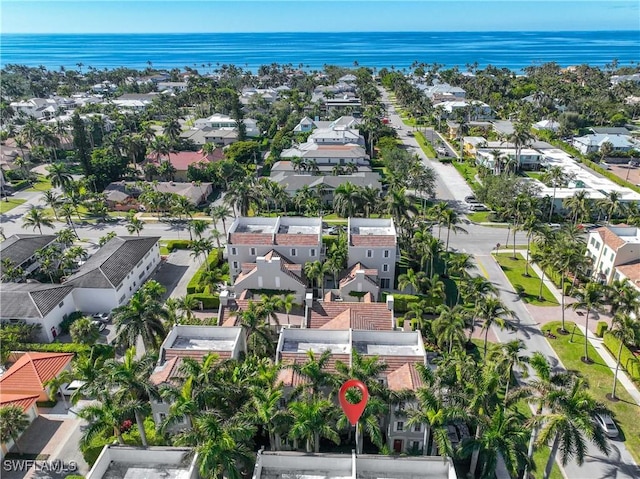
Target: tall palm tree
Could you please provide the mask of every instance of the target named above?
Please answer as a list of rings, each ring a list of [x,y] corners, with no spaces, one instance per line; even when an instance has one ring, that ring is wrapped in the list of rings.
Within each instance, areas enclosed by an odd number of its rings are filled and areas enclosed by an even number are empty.
[[[303,363],[297,363],[287,366],[304,379],[298,387],[292,392],[292,397],[297,397],[304,392],[314,397],[320,397],[323,388],[329,388],[334,386],[337,381],[334,374],[328,370],[329,361],[331,360],[331,353],[328,349],[318,356],[310,349],[307,353],[307,360]]]
[[[335,415],[335,407],[329,400],[315,398],[311,396],[300,401],[296,401],[289,404],[289,409],[292,416],[292,425],[289,433],[291,437],[304,440],[306,445],[305,449],[307,453],[320,452],[320,438],[327,438],[336,444],[340,444],[340,438],[338,434],[332,426],[332,421]]]
[[[272,355],[275,351],[274,334],[267,321],[268,313],[261,308],[256,302],[249,301],[247,308],[243,310],[239,310],[233,313],[238,317],[241,327],[246,331],[247,345],[249,350],[256,355]]]
[[[445,247],[445,251],[449,251],[449,244],[450,232],[452,231],[456,234],[461,233],[468,234],[468,231],[458,225],[461,221],[459,216],[457,212],[451,208],[448,208],[442,212],[442,216],[441,218],[443,226],[446,226],[447,230],[447,234]]]
[[[599,205],[604,209],[607,215],[607,224],[610,224],[613,217],[618,215],[622,213],[624,209],[624,203],[620,200],[622,200],[622,196],[619,191],[613,190],[615,191],[610,191],[604,199],[600,201]]]
[[[114,395],[122,404],[130,401],[147,405],[151,399],[158,399],[160,395],[156,387],[149,379],[155,366],[156,359],[155,355],[147,353],[137,361],[135,347],[127,349],[121,361],[112,359],[105,362],[105,370],[109,384],[118,388]],[[142,444],[144,448],[148,446],[146,432],[144,427],[143,408],[135,407],[134,413]]]
[[[567,306],[572,308],[574,311],[580,309],[586,310],[584,344],[584,354],[583,361],[588,363],[591,362],[588,353],[589,316],[593,312],[600,313],[604,311],[605,297],[605,289],[603,285],[595,282],[590,282],[576,292],[576,297],[577,301]]]
[[[550,223],[553,215],[557,187],[564,185],[567,180],[567,176],[565,173],[563,168],[559,166],[553,166],[544,173],[542,177],[543,181],[548,184],[549,182],[553,188],[552,200],[551,198],[548,220]]]
[[[620,342],[616,358],[616,365],[613,382],[613,387],[611,395],[611,400],[617,400],[616,396],[617,380],[621,357],[622,349],[625,344],[636,344],[637,340],[640,339],[640,322],[628,315],[623,313],[618,313],[613,316],[610,332]]]
[[[605,290],[606,301],[610,306],[610,312],[612,316],[618,313],[625,315],[633,315],[637,318],[640,312],[640,293],[628,280],[614,280]]]
[[[139,336],[142,340],[146,350],[157,349],[160,345],[166,334],[166,330],[163,320],[168,319],[168,314],[159,301],[145,296],[141,289],[133,295],[128,303],[113,310],[113,317],[116,328],[116,342],[127,348],[135,346]]]
[[[324,278],[326,271],[322,262],[318,261],[305,263],[303,270],[306,277],[316,284],[320,298],[324,297]]]
[[[476,313],[479,318],[483,320],[482,330],[484,333],[484,358],[486,358],[487,352],[488,332],[491,326],[495,324],[501,329],[512,328],[507,319],[513,317],[514,313],[505,306],[499,298],[492,296],[480,299],[476,309]]]
[[[42,227],[54,228],[54,225],[51,219],[40,207],[32,206],[23,217],[23,223],[22,228],[28,228],[30,227],[34,230],[38,229],[40,234],[42,235]]]
[[[581,189],[572,196],[564,200],[563,203],[564,207],[570,211],[574,224],[577,224],[583,220],[583,218],[588,218],[590,214],[590,207],[587,195],[586,190]]]
[[[102,394],[100,398],[100,402],[88,405],[84,407],[77,412],[78,416],[88,421],[88,424],[84,431],[80,441],[81,445],[88,445],[95,436],[115,436],[120,445],[125,445],[121,430],[122,423],[133,415],[133,411],[136,407],[130,402],[121,402],[109,394]]]
[[[58,215],[57,211],[58,207],[62,204],[61,197],[55,191],[51,190],[46,190],[43,195],[42,200],[47,206],[51,208],[54,214],[56,221],[58,221]]]
[[[214,223],[214,227],[217,229],[218,221],[222,221],[221,222],[223,226],[223,231],[226,235],[226,218],[227,218],[233,215],[233,213],[228,206],[222,204],[220,205],[212,205],[210,209],[210,214]]]
[[[141,232],[144,228],[144,221],[134,216],[130,216],[128,220],[126,227],[129,234],[135,233],[139,238]]]
[[[586,381],[582,378],[577,378],[569,390],[554,390],[549,393],[548,401],[550,408],[550,413],[538,417],[538,421],[542,426],[538,440],[539,445],[547,444],[553,440],[543,479],[549,479],[558,450],[560,450],[562,465],[566,465],[570,458],[575,458],[577,464],[582,466],[587,449],[587,441],[592,442],[602,452],[608,456],[610,449],[603,432],[596,424],[594,420],[595,414],[608,412],[607,410],[590,395]]]
[[[294,294],[290,293],[282,296],[281,305],[282,309],[283,309],[287,316],[287,324],[290,324],[290,313],[294,307],[299,306],[296,302],[296,298]]]
[[[71,175],[67,170],[66,164],[62,163],[54,163],[46,167],[48,173],[45,177],[50,180],[53,187],[60,188],[65,191],[70,185],[73,179]]]
[[[398,288],[400,291],[404,290],[408,287],[410,287],[412,293],[417,293],[422,291],[423,283],[426,276],[424,272],[420,271],[416,273],[412,268],[409,268],[406,273],[404,273],[398,276]]]
[[[337,214],[344,218],[355,216],[358,211],[361,200],[361,192],[359,187],[350,182],[346,182],[341,184],[335,189],[334,194],[333,207]]]
[[[461,349],[466,340],[465,330],[471,316],[471,312],[460,305],[456,305],[452,307],[441,305],[436,310],[440,315],[432,322],[432,331],[440,348],[446,348],[450,354],[453,352],[454,348]]]
[[[18,439],[23,432],[29,427],[30,423],[29,419],[21,407],[14,405],[10,405],[6,406],[0,407],[0,439],[3,444],[5,444],[12,440],[18,453],[22,454],[18,444]]]

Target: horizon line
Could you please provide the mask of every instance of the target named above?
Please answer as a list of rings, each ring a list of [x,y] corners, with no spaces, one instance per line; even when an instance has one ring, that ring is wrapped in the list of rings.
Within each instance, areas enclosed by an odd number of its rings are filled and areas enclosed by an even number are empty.
[[[636,32],[636,28],[621,29],[598,29],[576,30],[465,30],[346,30],[324,31],[303,31],[299,30],[275,31],[254,31],[220,32],[203,31],[193,32],[164,32],[160,31],[138,32],[0,32],[0,36],[11,35],[151,35],[185,35],[214,34],[225,35],[248,34],[282,34],[286,33],[319,34],[332,34],[339,33],[343,34],[356,33],[578,33],[601,32]]]

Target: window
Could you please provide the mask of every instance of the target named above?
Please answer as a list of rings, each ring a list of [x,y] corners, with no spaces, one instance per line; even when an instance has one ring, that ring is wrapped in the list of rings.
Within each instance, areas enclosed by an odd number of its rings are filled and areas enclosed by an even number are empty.
[[[231,250],[231,255],[237,255],[237,249],[234,247],[232,247]]]
[[[310,249],[310,255],[311,257],[315,257],[316,255],[316,249]]]
[[[600,249],[600,242],[596,242],[595,247],[596,249]]]
[[[255,256],[256,254],[256,248],[252,247],[251,249],[250,247],[250,255]]]
[[[590,241],[590,244],[593,245],[595,244],[595,239],[593,236]]]
[[[390,256],[390,251],[388,250],[384,250],[383,257],[385,258],[389,258]]]
[[[125,299],[125,294],[123,294],[119,299],[118,303],[119,302],[120,305]]]
[[[141,279],[142,279],[143,275],[144,277],[145,272],[144,270],[139,274],[138,278]],[[148,267],[147,268],[148,270]]]
[[[382,271],[384,272],[388,272],[389,270],[389,265],[387,264],[383,264],[382,267]]]
[[[411,444],[411,448],[416,451],[419,451],[421,448],[421,442],[419,441],[412,441]]]
[[[236,269],[237,270],[239,266],[237,261],[233,261],[233,265],[232,263],[233,269]]]
[[[59,309],[60,308],[62,308],[64,304],[64,300],[62,301],[58,304]]]
[[[279,276],[275,276],[275,285],[276,289],[280,288],[280,278]]]
[[[163,422],[165,421],[167,416],[166,415],[165,413],[158,413],[158,416],[159,422]]]
[[[419,423],[415,424],[413,429],[415,433],[416,432],[421,432],[421,425],[422,424]]]
[[[370,250],[370,249],[366,251],[366,257],[368,258],[372,258],[373,256],[373,250]]]
[[[390,279],[388,278],[384,278],[380,280],[380,282],[381,288],[385,289],[389,289],[390,287]]]
[[[402,421],[398,421],[397,423],[396,421],[396,426],[395,431],[403,431],[404,426],[404,422]]]
[[[145,254],[144,259],[145,259],[150,255],[150,251],[149,251]]]
[[[291,251],[291,256],[293,257],[297,256],[297,250],[294,248],[292,248]]]
[[[613,261],[614,259],[615,254],[613,251],[610,256],[610,261]]]
[[[137,283],[135,280],[133,283],[134,288],[136,285],[137,287]]]

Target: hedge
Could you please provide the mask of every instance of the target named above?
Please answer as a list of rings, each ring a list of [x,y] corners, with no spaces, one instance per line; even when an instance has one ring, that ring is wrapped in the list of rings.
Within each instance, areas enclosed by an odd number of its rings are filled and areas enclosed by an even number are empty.
[[[91,354],[92,348],[96,354],[104,357],[105,359],[114,358],[115,354],[115,349],[111,346],[103,344],[96,344],[92,346],[74,343],[25,343],[23,344],[16,344],[13,349],[16,351],[32,351],[43,352],[66,353],[87,354]]]
[[[623,344],[620,360],[621,365],[633,380],[640,380],[640,362],[630,350]],[[613,354],[614,358],[617,358],[618,351],[620,346],[620,341],[611,333],[608,332],[604,334],[604,343],[608,350]]]
[[[411,304],[417,303],[423,298],[417,295],[407,294],[392,294],[394,299],[394,313],[404,313],[408,311]],[[382,292],[382,298],[383,302],[386,302],[386,298],[389,293]]]
[[[220,303],[219,294],[198,293],[193,294],[188,294],[186,298],[191,298],[197,301],[201,301],[204,309],[218,309]]]
[[[206,264],[203,264],[196,272],[189,282],[187,286],[187,294],[204,293],[206,285],[202,284],[202,276],[207,270],[207,264],[209,269],[213,269],[219,265],[222,258],[221,250],[215,249],[209,255],[206,261]]]
[[[168,240],[166,243],[166,247],[169,252],[172,252],[176,249],[189,249],[191,244],[191,240]]]
[[[10,186],[16,191],[21,190],[30,186],[31,185],[29,181],[25,179],[26,180],[15,181],[17,182],[12,182]]]
[[[602,338],[608,328],[608,324],[607,323],[603,321],[599,321],[596,326],[595,335],[598,337]]]

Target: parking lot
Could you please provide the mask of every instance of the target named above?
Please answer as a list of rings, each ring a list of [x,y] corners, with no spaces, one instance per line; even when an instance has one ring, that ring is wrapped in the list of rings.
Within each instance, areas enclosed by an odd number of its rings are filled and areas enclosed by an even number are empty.
[[[626,164],[613,164],[609,163],[609,171],[613,173],[620,178],[629,182],[634,185],[640,185],[640,167],[634,166],[630,166]]]

